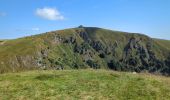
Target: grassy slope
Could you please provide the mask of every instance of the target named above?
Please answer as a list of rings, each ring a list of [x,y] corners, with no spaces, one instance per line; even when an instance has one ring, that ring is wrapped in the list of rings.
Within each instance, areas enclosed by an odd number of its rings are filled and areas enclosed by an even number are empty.
[[[157,50],[159,49],[158,53],[161,54],[165,55],[163,56],[168,56],[170,52],[170,40],[164,40],[158,39],[154,39],[155,43],[156,45],[157,43],[157,48],[156,46]]]
[[[0,99],[3,100],[15,99],[24,100],[37,100],[48,99],[52,100],[61,99],[100,99],[104,100],[108,99],[125,100],[129,99],[132,100],[168,100],[170,97],[170,78],[160,76],[156,76],[148,74],[136,74],[121,72],[116,72],[104,70],[77,70],[53,71],[47,70],[49,71],[30,71],[26,72],[16,73],[0,74]]]
[[[12,62],[17,63],[19,62],[16,60],[16,56],[24,56],[22,57],[28,56],[32,56],[32,57],[36,56],[36,51],[38,51],[38,46],[41,45],[42,41],[39,37],[24,37],[26,38],[22,38],[11,40],[7,40],[0,44],[0,73],[12,71],[13,70],[12,63]],[[15,71],[23,70],[27,68],[23,68],[16,66]]]

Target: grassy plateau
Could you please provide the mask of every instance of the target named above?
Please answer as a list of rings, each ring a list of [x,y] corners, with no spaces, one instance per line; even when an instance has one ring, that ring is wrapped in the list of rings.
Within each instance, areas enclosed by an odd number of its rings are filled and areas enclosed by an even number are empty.
[[[145,73],[138,74],[125,72],[118,72],[106,70],[93,70],[89,69],[87,70],[63,70],[56,71],[58,70],[39,70],[22,72],[14,73],[10,73],[0,74],[0,100],[43,100],[41,99],[50,100],[80,100],[78,99],[85,100],[166,100],[170,99],[170,78],[162,76],[153,75]]]

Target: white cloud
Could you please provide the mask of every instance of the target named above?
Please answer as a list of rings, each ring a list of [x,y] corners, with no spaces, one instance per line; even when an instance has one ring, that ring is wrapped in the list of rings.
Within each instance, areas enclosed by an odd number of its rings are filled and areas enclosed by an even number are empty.
[[[36,11],[36,15],[42,18],[50,20],[64,20],[64,16],[62,15],[61,14],[56,8],[52,8],[47,7],[43,8],[38,8]]]

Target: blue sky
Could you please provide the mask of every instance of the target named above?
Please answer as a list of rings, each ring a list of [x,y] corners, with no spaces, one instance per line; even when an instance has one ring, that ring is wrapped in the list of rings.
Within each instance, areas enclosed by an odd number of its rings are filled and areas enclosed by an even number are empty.
[[[0,39],[7,39],[16,38],[24,36],[29,36],[29,35],[41,33],[54,30],[63,29],[72,27],[76,27],[80,25],[89,26],[93,26],[105,28],[115,30],[131,32],[142,33],[154,38],[169,39],[170,41],[170,0],[0,0]]]

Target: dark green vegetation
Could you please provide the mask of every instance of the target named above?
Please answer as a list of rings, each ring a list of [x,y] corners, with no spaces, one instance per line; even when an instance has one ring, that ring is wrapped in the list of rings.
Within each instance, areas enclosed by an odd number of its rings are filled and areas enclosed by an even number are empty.
[[[50,32],[43,34],[11,40],[4,40],[0,41],[0,73],[9,72],[14,72],[23,70],[40,69],[84,69],[88,68],[101,69],[109,69],[121,71],[144,72],[156,73],[166,75],[170,75],[170,41],[165,40],[153,39],[147,36],[140,34],[130,33],[115,31],[92,27],[85,27],[81,26],[81,27]]]
[[[170,96],[170,79],[162,76],[156,76],[148,74],[135,74],[124,72],[117,72],[102,70],[71,70],[57,71],[53,70],[43,71],[30,71],[18,73],[9,73],[0,75],[0,100],[43,100],[70,100],[77,100],[75,99],[84,100],[169,100]]]

